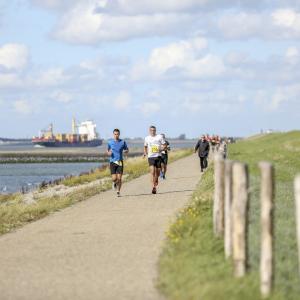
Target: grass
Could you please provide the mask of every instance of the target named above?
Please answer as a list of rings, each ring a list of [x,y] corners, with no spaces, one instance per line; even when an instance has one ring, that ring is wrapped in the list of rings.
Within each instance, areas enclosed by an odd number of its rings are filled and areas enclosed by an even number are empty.
[[[37,220],[46,216],[53,212],[57,211],[81,201],[83,201],[101,192],[111,188],[111,181],[107,181],[102,184],[92,187],[83,187],[78,191],[71,193],[66,196],[56,196],[40,199],[35,203],[29,205],[29,204],[24,203],[23,195],[18,193],[10,195],[0,195],[0,235],[11,231],[30,222]],[[125,173],[127,176],[126,181],[130,180],[148,172],[148,167],[147,160],[140,157],[128,159],[125,163]],[[87,183],[110,176],[108,168],[104,168],[95,171],[92,173],[63,180],[61,183],[67,186],[80,186]],[[171,162],[184,157],[192,153],[192,150],[188,150],[184,150],[172,151],[170,154],[170,162]]]
[[[300,170],[300,162],[298,158],[300,150],[300,131],[283,134],[272,134],[241,142],[231,145],[229,149],[230,159],[243,161],[249,163],[251,191],[249,219],[249,239],[248,243],[250,268],[247,276],[240,280],[234,279],[232,275],[233,271],[230,261],[224,259],[223,241],[214,237],[212,231],[213,167],[210,167],[203,177],[191,199],[190,205],[180,212],[175,223],[170,228],[166,244],[160,259],[160,273],[158,284],[161,291],[170,299],[260,299],[259,286],[259,254],[260,224],[259,220],[260,208],[259,200],[260,182],[259,171],[257,165],[259,161],[266,160],[275,163],[276,173],[275,228],[275,287],[274,291],[269,299],[275,300],[280,299],[300,299],[300,284],[297,261],[297,251],[293,191],[293,178]]]

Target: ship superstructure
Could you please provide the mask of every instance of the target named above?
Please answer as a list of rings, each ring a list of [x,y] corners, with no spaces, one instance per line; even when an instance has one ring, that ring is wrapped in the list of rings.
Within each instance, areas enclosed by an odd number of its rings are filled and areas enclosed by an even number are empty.
[[[61,133],[53,134],[53,124],[50,124],[47,129],[40,132],[38,137],[33,137],[32,143],[39,146],[52,147],[94,147],[102,145],[102,139],[99,138],[99,135],[96,130],[96,124],[90,120],[82,122],[77,124],[74,117],[72,120],[72,133]]]

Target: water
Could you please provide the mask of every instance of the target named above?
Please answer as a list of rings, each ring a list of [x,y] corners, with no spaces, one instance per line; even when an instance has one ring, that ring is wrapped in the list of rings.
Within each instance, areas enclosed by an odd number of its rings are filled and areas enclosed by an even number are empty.
[[[8,144],[0,144],[0,151],[8,152],[11,151],[27,151],[36,150],[36,148],[31,144],[12,144],[6,143]],[[169,140],[171,148],[173,149],[192,148],[196,145],[197,141],[197,140],[192,139],[190,140]],[[143,147],[143,140],[127,140],[125,139],[128,145],[129,149],[132,148],[138,148],[142,149]],[[76,149],[83,149],[93,151],[93,149],[95,149],[100,152],[102,152],[106,151],[107,143],[108,142],[104,141],[102,146],[93,148],[73,148],[73,150]],[[69,148],[44,148],[50,151],[60,149],[71,149]]]
[[[33,164],[0,164],[0,193],[11,193],[15,192],[20,191],[22,187],[28,189],[32,189],[36,187],[43,181],[51,181],[62,177],[66,175],[77,175],[82,172],[86,172],[98,167],[101,166],[101,163],[48,163],[50,164],[42,163],[35,163]]]
[[[100,163],[36,163],[32,164],[26,163],[28,164],[0,164],[0,193],[12,193],[18,191],[23,187],[27,189],[32,189],[37,186],[43,181],[52,181],[67,175],[77,175],[82,172],[86,172],[101,165]],[[0,144],[0,151],[6,152],[15,151],[25,152],[28,151],[33,151],[36,149],[30,144]],[[169,140],[171,149],[192,148],[194,147],[197,141],[195,140]],[[143,140],[128,140],[128,149],[137,148],[141,151],[143,150]],[[102,153],[106,151],[106,143],[104,140],[104,144],[100,147],[94,148],[81,148],[87,151],[98,151]],[[47,151],[55,151],[58,149],[53,149],[47,148]],[[80,149],[75,151],[81,151]]]

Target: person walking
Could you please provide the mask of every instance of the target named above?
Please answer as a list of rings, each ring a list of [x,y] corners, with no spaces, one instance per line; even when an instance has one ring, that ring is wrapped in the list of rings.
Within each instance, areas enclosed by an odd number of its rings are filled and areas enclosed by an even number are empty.
[[[198,155],[200,159],[200,164],[201,172],[202,172],[207,168],[208,164],[207,158],[208,158],[209,153],[210,149],[209,142],[206,140],[204,135],[202,135],[200,139],[198,141],[195,147],[194,152],[196,153],[198,150]]]
[[[113,190],[117,190],[117,196],[120,197],[120,192],[122,184],[122,177],[124,168],[123,157],[123,153],[128,153],[129,151],[128,147],[125,141],[125,140],[120,139],[120,130],[118,129],[114,129],[113,132],[113,138],[108,141],[107,149],[107,153],[110,157],[109,161],[110,163],[110,170],[113,182],[112,185]]]
[[[149,135],[145,138],[144,145],[144,153],[143,157],[148,157],[148,162],[150,171],[150,175],[152,187],[152,194],[156,194],[157,192],[158,180],[160,174],[161,166],[161,152],[165,150],[166,148],[166,143],[162,136],[156,134],[156,127],[154,126],[150,126],[149,129]]]

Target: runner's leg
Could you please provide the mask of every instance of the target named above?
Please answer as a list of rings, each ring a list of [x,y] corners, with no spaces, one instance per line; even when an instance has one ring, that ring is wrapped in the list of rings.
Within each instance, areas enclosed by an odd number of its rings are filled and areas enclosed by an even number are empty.
[[[122,174],[117,174],[117,191],[120,192],[122,184]]]
[[[158,179],[160,174],[161,168],[155,167],[155,182],[154,180],[155,184],[155,188],[158,184]]]
[[[168,159],[168,155],[167,154],[164,158],[163,163],[163,179],[165,179],[165,177],[167,170]]]
[[[155,166],[151,165],[149,168],[150,172],[150,178],[152,186],[153,187],[155,187],[155,184],[156,180],[155,181],[156,174],[155,176],[156,172]]]
[[[115,189],[117,185],[117,174],[112,174],[113,189]]]

